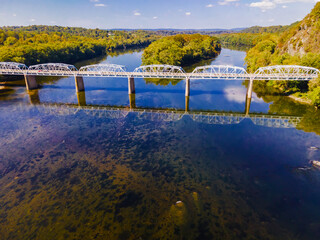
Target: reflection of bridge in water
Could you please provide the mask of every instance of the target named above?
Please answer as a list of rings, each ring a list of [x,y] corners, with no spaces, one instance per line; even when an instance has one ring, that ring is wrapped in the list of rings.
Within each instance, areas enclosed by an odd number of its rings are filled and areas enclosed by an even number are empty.
[[[189,111],[189,97],[186,97],[186,105],[185,109],[155,109],[137,108],[135,104],[135,94],[129,94],[130,107],[116,106],[87,105],[85,102],[85,97],[84,92],[82,92],[78,94],[78,104],[48,103],[41,103],[38,96],[30,95],[31,102],[39,111],[55,115],[63,115],[86,114],[97,118],[118,119],[125,119],[130,114],[135,114],[138,118],[152,121],[169,122],[178,121],[185,117],[189,118],[196,122],[208,124],[226,125],[237,124],[248,118],[256,125],[275,128],[295,128],[301,120],[301,117],[295,116],[283,116],[267,114],[260,114],[256,113],[249,114],[251,99],[247,99],[244,113],[240,113],[208,111]]]

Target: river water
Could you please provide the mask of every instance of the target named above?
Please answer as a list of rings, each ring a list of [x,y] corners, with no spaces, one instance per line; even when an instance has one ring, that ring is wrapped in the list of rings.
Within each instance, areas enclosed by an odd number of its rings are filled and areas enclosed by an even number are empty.
[[[255,82],[253,98],[249,109],[246,99],[246,83],[239,81],[197,80],[191,82],[190,98],[184,96],[185,82],[176,80],[136,79],[136,95],[128,96],[126,79],[85,78],[85,92],[77,95],[73,78],[59,78],[39,77],[40,89],[27,92],[21,79],[4,79],[0,87],[0,239],[320,239],[320,170],[310,164],[310,160],[320,160],[320,113],[309,106],[296,103],[286,97],[268,94]],[[141,49],[79,63],[77,67],[98,62],[121,64],[132,70],[141,64]],[[245,52],[225,49],[216,59],[197,64],[226,64],[244,66]],[[185,69],[190,71],[195,65]]]

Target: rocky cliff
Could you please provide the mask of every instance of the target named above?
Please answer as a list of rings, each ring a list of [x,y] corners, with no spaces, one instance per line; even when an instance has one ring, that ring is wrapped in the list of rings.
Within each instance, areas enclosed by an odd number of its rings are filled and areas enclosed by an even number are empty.
[[[318,2],[313,9],[310,14],[307,15],[303,20],[299,22],[281,35],[278,46],[279,51],[281,54],[286,53],[292,55],[298,55],[302,56],[309,52],[316,53],[320,53],[320,2]]]

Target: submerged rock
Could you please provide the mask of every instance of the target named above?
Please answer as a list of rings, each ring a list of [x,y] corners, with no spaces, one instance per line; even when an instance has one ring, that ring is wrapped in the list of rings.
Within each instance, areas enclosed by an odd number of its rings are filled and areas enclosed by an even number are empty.
[[[311,150],[319,150],[319,147],[312,146],[308,148]]]
[[[314,160],[310,161],[310,162],[313,166],[318,167],[320,168],[320,161]]]

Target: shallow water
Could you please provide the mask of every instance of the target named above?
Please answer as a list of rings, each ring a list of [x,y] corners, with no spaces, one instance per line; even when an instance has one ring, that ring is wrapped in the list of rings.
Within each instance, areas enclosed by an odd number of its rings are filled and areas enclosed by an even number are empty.
[[[173,81],[155,82],[136,79],[136,95],[129,97],[127,93],[127,79],[111,79],[95,78],[85,79],[85,93],[76,95],[73,78],[38,78],[42,88],[28,93],[19,79],[2,84],[0,99],[0,239],[318,239],[320,235],[320,171],[308,162],[312,160],[320,160],[320,113],[310,107],[296,103],[285,97],[273,96],[258,97],[254,93],[249,112],[246,106],[246,85],[240,81],[217,81],[199,80],[191,82],[191,96],[186,99],[184,95],[184,81]],[[141,51],[90,61],[99,61],[126,65],[129,71],[140,65]],[[243,66],[246,52],[224,49],[221,54],[213,63]]]

